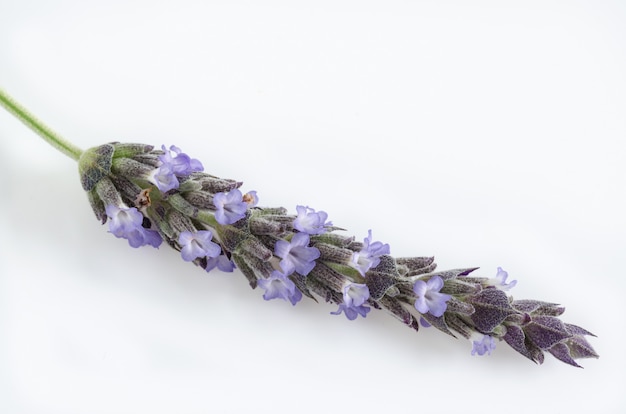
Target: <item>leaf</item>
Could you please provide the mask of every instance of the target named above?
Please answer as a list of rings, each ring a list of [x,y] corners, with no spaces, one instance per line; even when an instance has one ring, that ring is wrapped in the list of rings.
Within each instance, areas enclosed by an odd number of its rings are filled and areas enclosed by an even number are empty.
[[[570,350],[565,344],[561,343],[557,343],[551,348],[547,351],[550,353],[556,358],[563,362],[576,367],[583,368],[578,364],[577,364],[570,354]]]
[[[541,349],[546,350],[558,343],[572,336],[566,329],[562,321],[554,317],[548,316],[535,316],[523,329],[525,333],[535,345]]]
[[[543,354],[539,349],[527,340],[523,330],[518,325],[507,326],[507,331],[503,338],[513,349],[534,362],[541,364],[543,361]]]
[[[488,288],[468,298],[467,302],[474,306],[475,312],[470,316],[478,330],[483,333],[489,333],[497,326],[501,324],[508,316],[517,312],[509,303],[507,295],[503,291],[493,288]]]
[[[566,341],[566,343],[570,350],[572,357],[577,359],[580,358],[599,358],[599,356],[587,341],[586,339],[581,336],[574,336],[574,337]]]

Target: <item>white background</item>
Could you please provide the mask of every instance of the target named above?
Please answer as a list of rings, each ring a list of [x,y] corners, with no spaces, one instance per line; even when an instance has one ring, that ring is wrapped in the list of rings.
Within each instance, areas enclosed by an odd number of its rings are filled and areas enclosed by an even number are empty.
[[[336,307],[304,301],[294,307],[283,301],[264,302],[261,290],[250,290],[242,274],[204,273],[165,247],[132,249],[95,220],[80,186],[75,163],[57,152],[4,111],[0,111],[0,413],[159,413],[500,412],[623,412],[626,406],[624,336],[626,139],[626,3],[618,1],[201,1],[0,1],[0,85],[62,135],[84,149],[113,140],[176,145],[203,162],[208,173],[244,181],[244,190],[257,189],[262,205],[294,208],[299,203],[327,211],[332,221],[360,239],[372,228],[375,239],[390,243],[394,256],[435,255],[440,269],[481,265],[480,275],[493,276],[500,265],[518,282],[514,297],[555,301],[568,307],[563,320],[583,326],[599,336],[589,339],[602,358],[581,361],[585,369],[570,368],[549,356],[539,367],[501,343],[491,357],[470,357],[470,344],[424,328],[417,334],[380,311],[353,322],[328,314]]]

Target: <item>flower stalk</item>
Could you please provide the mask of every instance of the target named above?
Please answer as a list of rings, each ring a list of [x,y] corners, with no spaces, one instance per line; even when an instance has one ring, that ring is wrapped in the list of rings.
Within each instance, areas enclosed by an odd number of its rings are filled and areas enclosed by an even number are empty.
[[[82,150],[64,139],[32,114],[16,101],[6,92],[0,87],[0,103],[6,110],[12,114],[51,145],[59,151],[76,161],[80,158]]]

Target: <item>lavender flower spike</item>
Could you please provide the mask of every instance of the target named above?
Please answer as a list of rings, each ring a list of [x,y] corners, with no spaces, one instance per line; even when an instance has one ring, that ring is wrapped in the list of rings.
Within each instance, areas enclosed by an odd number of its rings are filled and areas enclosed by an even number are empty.
[[[117,237],[127,239],[132,248],[147,244],[157,247],[162,241],[181,253],[182,259],[207,270],[217,266],[232,270],[233,262],[253,288],[262,287],[266,301],[280,297],[295,304],[304,296],[333,303],[340,307],[334,314],[344,313],[351,320],[367,314],[371,308],[385,310],[414,331],[428,325],[453,337],[457,334],[473,341],[473,354],[487,355],[494,349],[496,340],[502,341],[533,362],[542,364],[546,353],[567,364],[578,367],[577,359],[599,357],[586,338],[594,335],[583,328],[559,319],[565,308],[554,303],[535,300],[515,300],[504,291],[516,283],[506,283],[508,274],[499,267],[495,279],[470,276],[476,267],[435,272],[434,257],[423,256],[395,258],[390,255],[389,245],[373,241],[371,229],[363,243],[354,242],[354,238],[335,233],[339,229],[326,222],[326,214],[299,205],[297,218],[281,207],[258,207],[255,191],[242,196],[239,181],[221,178],[202,172],[202,164],[173,146],[156,151],[152,145],[113,142],[83,150],[61,139],[0,90],[0,103],[55,147],[78,162],[79,178],[95,216],[104,225],[108,220],[110,232]]]
[[[514,300],[505,291],[516,283],[507,281],[508,274],[500,268],[495,278],[470,276],[476,268],[437,271],[432,257],[393,258],[388,244],[373,240],[371,229],[361,244],[352,237],[340,235],[337,228],[326,222],[325,214],[300,205],[297,217],[282,208],[258,207],[256,193],[241,194],[239,181],[220,178],[195,170],[193,163],[176,171],[190,175],[177,176],[170,165],[178,158],[188,160],[174,150],[176,158],[148,145],[112,143],[87,150],[79,162],[81,181],[96,216],[103,223],[110,219],[109,227],[114,236],[127,238],[132,247],[145,244],[158,245],[162,239],[181,252],[182,258],[208,271],[215,267],[228,271],[235,265],[253,288],[260,286],[266,300],[280,298],[295,304],[305,296],[330,302],[339,307],[332,314],[344,314],[350,321],[365,316],[374,308],[384,310],[414,330],[427,325],[453,336],[459,335],[472,340],[474,355],[486,355],[493,351],[496,341],[502,341],[533,362],[542,363],[546,353],[577,368],[577,359],[598,357],[586,337],[594,335],[584,329],[558,319],[565,310],[561,305],[535,300]],[[162,174],[161,186],[146,185],[146,175],[157,170]],[[166,184],[172,176],[179,185],[174,188]]]

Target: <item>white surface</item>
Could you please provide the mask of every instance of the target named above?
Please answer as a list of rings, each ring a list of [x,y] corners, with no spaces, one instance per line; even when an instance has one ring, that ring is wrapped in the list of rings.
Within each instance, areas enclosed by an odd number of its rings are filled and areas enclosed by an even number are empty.
[[[175,144],[202,161],[211,174],[243,180],[245,189],[258,189],[262,205],[294,207],[301,203],[329,212],[330,219],[361,239],[371,227],[377,240],[390,243],[394,256],[435,255],[440,269],[479,265],[483,275],[492,276],[500,265],[519,281],[513,295],[559,302],[568,308],[563,318],[599,335],[590,340],[602,358],[581,361],[585,369],[570,368],[547,355],[544,366],[535,365],[501,343],[491,357],[470,357],[470,344],[425,329],[416,334],[380,311],[355,322],[328,314],[335,307],[305,301],[293,307],[282,301],[265,302],[240,274],[205,274],[165,248],[132,250],[96,222],[80,187],[74,162],[55,151],[5,112],[0,110],[0,173],[3,185],[0,208],[0,413],[91,413],[406,412],[625,412],[624,298],[626,85],[626,5],[618,1],[434,2],[416,1],[216,2],[158,2],[0,1],[0,85],[61,134],[85,149],[112,140]]]

